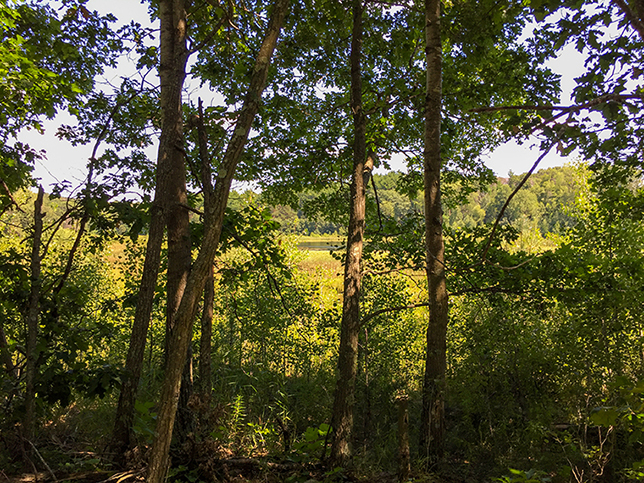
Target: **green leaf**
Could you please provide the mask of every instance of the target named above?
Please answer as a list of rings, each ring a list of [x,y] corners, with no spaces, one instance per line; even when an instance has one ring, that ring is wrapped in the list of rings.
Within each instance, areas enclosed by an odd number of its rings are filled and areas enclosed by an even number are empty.
[[[614,426],[617,420],[620,415],[620,412],[614,408],[608,407],[601,407],[593,410],[590,417],[591,420],[594,425],[606,427]]]

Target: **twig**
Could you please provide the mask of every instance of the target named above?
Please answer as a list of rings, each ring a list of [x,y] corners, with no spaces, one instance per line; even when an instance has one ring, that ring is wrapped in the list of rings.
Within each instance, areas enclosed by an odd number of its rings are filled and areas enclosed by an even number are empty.
[[[496,266],[495,267],[505,271],[509,271],[520,268],[521,267],[536,259],[538,256],[538,254],[530,258],[525,260],[522,262],[516,265],[508,267],[501,266],[501,265],[497,263],[492,266]]]
[[[546,110],[551,111],[556,110],[560,112],[530,129],[527,135],[532,134],[565,115],[570,114],[589,109],[598,105],[609,102],[623,102],[632,99],[636,99],[643,100],[642,94],[605,94],[582,104],[578,104],[567,106],[549,106],[527,105],[495,106],[482,107],[469,110],[469,112],[477,113],[488,112],[494,112],[508,110]]]
[[[416,308],[429,306],[428,301],[423,303],[411,304],[402,306],[390,307],[382,309],[377,310],[369,314],[362,319],[360,324],[362,328],[371,320],[381,314],[391,312],[396,312],[404,310]]]
[[[197,52],[205,47],[209,42],[213,40],[223,26],[226,21],[230,22],[228,15],[224,15],[226,16],[222,17],[212,30],[207,37],[197,44],[191,47],[188,51],[189,56]],[[234,27],[232,23],[230,24]]]

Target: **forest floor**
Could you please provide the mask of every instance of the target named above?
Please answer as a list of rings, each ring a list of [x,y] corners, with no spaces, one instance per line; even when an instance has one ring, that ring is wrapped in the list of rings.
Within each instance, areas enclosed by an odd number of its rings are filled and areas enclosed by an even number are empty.
[[[297,472],[289,474],[278,471],[268,471],[252,476],[246,476],[242,474],[231,474],[221,479],[209,480],[214,482],[239,483],[320,483],[334,482],[369,483],[394,483],[399,481],[396,474],[390,473],[382,473],[374,475],[364,476],[347,474],[331,478],[322,473],[310,472]],[[0,483],[84,483],[124,483],[145,482],[144,472],[140,470],[121,472],[100,471],[64,474],[59,473],[53,474],[42,472],[35,474],[25,474],[13,477],[9,477],[0,472]],[[430,475],[411,478],[407,481],[418,483],[460,483],[465,481],[440,478]]]

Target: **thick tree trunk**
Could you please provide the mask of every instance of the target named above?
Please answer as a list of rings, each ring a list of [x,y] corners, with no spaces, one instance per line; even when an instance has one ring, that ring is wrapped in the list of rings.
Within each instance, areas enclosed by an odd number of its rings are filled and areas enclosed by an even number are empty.
[[[354,418],[354,407],[358,354],[358,344],[360,324],[361,262],[362,257],[366,199],[365,185],[373,165],[372,157],[366,158],[366,118],[362,106],[361,52],[362,46],[362,16],[363,8],[361,0],[353,0],[353,27],[350,59],[351,67],[351,106],[354,124],[354,140],[353,153],[354,165],[352,177],[350,205],[350,215],[344,278],[344,292],[338,365],[338,375],[332,415],[333,437],[330,459],[334,466],[343,466],[351,456],[351,442]]]
[[[112,451],[116,453],[118,461],[130,446],[135,402],[144,356],[145,345],[153,303],[160,262],[160,257],[166,218],[169,209],[168,200],[172,189],[180,191],[181,175],[173,172],[182,161],[182,134],[181,93],[185,76],[185,67],[188,53],[185,46],[186,25],[185,18],[185,3],[181,0],[162,0],[159,4],[159,13],[161,21],[160,50],[160,66],[159,71],[161,86],[160,105],[163,118],[158,155],[155,196],[151,212],[151,220],[143,272],[139,292],[126,363],[126,376],[120,394],[112,440]],[[178,177],[179,183],[173,183]]]
[[[35,382],[37,370],[37,342],[38,338],[41,282],[41,257],[40,253],[43,224],[42,208],[44,195],[43,187],[39,187],[38,193],[34,205],[34,227],[31,260],[31,287],[27,318],[26,373],[24,436],[27,441],[33,441],[35,430]],[[31,453],[31,448],[27,447],[27,452]]]
[[[223,224],[224,214],[234,173],[240,159],[261,99],[271,60],[288,6],[288,0],[275,0],[267,31],[252,71],[250,86],[220,169],[218,178],[212,194],[208,196],[209,202],[205,209],[205,230],[201,248],[188,278],[186,286],[175,320],[175,326],[170,343],[171,348],[166,367],[166,372],[161,394],[155,438],[151,452],[147,482],[152,483],[160,483],[164,480],[168,465],[168,454],[176,412],[182,373],[192,330],[192,324],[219,242]]]
[[[183,123],[181,95],[185,77],[185,68],[187,59],[186,38],[186,9],[185,0],[163,0],[159,3],[161,22],[161,49],[160,68],[161,90],[160,105],[163,118],[162,133],[163,152],[158,153],[167,169],[168,176],[164,183],[163,203],[168,237],[168,250],[166,326],[166,359],[168,342],[174,323],[174,318],[184,289],[191,262],[191,250],[188,214],[185,163],[183,149]]]
[[[427,70],[425,112],[424,184],[425,188],[426,252],[426,269],[430,312],[427,333],[427,349],[423,391],[420,436],[420,454],[427,459],[428,464],[434,464],[442,458],[444,444],[444,404],[446,357],[446,334],[448,318],[447,305],[448,301],[445,280],[440,177],[442,167],[440,149],[442,58],[442,51],[440,25],[440,0],[426,0],[426,56]]]

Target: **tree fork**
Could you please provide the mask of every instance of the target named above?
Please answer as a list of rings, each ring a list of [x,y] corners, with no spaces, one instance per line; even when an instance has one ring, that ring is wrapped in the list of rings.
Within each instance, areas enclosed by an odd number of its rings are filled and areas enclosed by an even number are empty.
[[[183,295],[176,315],[175,326],[170,343],[171,348],[166,367],[166,373],[161,392],[157,425],[148,468],[148,483],[160,483],[164,480],[168,467],[168,455],[179,395],[181,376],[183,370],[195,313],[217,250],[223,225],[224,214],[235,170],[239,162],[254,119],[257,112],[266,81],[269,66],[288,7],[288,0],[275,0],[266,33],[252,72],[250,85],[234,131],[227,148],[210,201],[205,210],[205,230],[200,251],[189,275]]]

